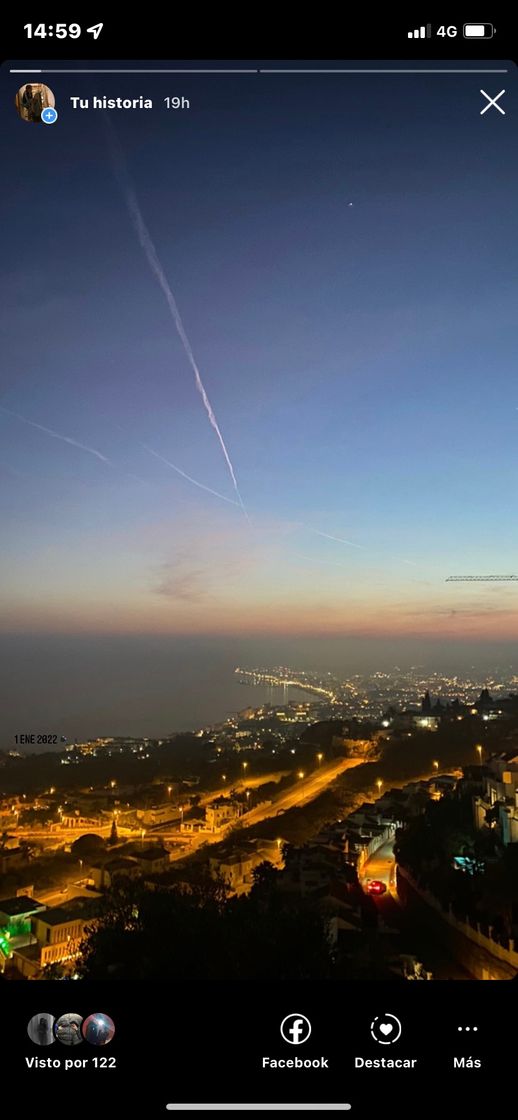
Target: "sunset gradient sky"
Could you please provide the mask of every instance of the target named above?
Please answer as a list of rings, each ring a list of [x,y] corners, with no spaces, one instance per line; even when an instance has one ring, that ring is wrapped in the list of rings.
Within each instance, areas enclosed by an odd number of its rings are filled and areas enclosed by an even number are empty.
[[[183,78],[172,83],[153,79],[56,77],[52,83],[60,116],[55,128],[29,126],[3,103],[9,223],[2,249],[4,355],[0,404],[3,633],[31,635],[351,636],[485,641],[517,638],[518,592],[513,585],[446,584],[450,573],[518,572],[515,482],[518,425],[516,296],[518,150],[515,119],[490,112],[481,117],[478,76],[360,77]],[[110,123],[173,292],[232,461],[250,521],[236,504],[230,475],[164,298],[138,243],[115,175],[103,113],[72,111],[67,97],[153,95],[153,112],[110,113]],[[167,113],[161,98],[174,91],[190,98],[190,112]],[[149,452],[149,448],[222,497],[196,487]],[[3,85],[14,98],[17,83],[4,75]]]

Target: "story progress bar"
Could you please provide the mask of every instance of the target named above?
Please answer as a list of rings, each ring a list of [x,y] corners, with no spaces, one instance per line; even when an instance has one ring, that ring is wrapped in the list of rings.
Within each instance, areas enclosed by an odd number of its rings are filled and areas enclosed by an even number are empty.
[[[274,1104],[267,1103],[229,1104],[180,1104],[168,1103],[165,1108],[170,1111],[189,1111],[193,1110],[224,1111],[258,1111],[345,1111],[351,1110],[351,1105],[347,1103],[343,1104],[324,1104],[304,1103],[292,1104],[288,1103]]]
[[[42,68],[38,69],[30,67],[22,68],[11,68],[9,72],[13,74],[110,74],[121,75],[130,74],[141,75],[145,74],[208,75],[224,75],[309,74],[319,75],[354,74],[465,74],[469,75],[480,74],[505,74],[509,72],[507,68],[482,68],[478,69],[456,68],[372,68],[317,69],[313,68],[301,69],[290,68],[282,69],[265,68],[257,69],[156,69],[108,69],[92,68],[86,69]]]

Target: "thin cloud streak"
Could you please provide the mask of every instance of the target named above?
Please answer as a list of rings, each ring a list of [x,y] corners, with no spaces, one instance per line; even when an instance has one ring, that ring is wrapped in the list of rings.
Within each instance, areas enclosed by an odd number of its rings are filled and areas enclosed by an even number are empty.
[[[6,414],[16,418],[23,423],[43,432],[51,437],[61,441],[84,451],[95,457],[109,466],[114,467],[114,463],[99,451],[72,438],[29,419],[23,415],[1,406],[0,410]]]
[[[302,527],[311,532],[321,537],[364,551],[369,551],[365,547],[349,540],[321,531],[313,527],[303,523],[301,523]]]
[[[195,479],[163,456],[154,450],[146,444],[141,442],[141,445],[144,450],[188,481],[197,487],[234,506],[239,506],[239,502],[220,493],[202,483]]]
[[[130,182],[122,152],[109,125],[113,160],[117,178],[123,193],[130,219],[148,264],[164,295],[185,353],[194,375],[197,390],[201,397],[210,423],[216,434],[228,468],[240,507],[249,522],[249,517],[241,495],[233,465],[213,409],[202,380],[201,375],[174,296],[166,276],[155,246],[142,214],[135,190]]]
[[[36,422],[12,410],[0,406],[0,411],[17,419],[23,423],[45,433],[49,436],[86,452],[117,471],[118,469],[115,463],[99,451],[72,438]],[[242,502],[231,498],[202,483],[157,452],[144,442],[139,441],[142,448],[149,454],[172,470],[191,484],[225,502],[244,509]],[[298,523],[306,530],[322,538],[340,543],[358,550],[369,551],[366,547],[338,536],[321,531],[304,523]],[[122,473],[144,485],[144,480],[137,476],[128,472]],[[396,558],[409,565],[416,566],[414,562],[403,558]],[[322,563],[333,564],[333,562],[323,559]],[[299,554],[300,558],[310,559]],[[343,566],[336,563],[332,566]]]
[[[327,539],[364,551],[372,551],[365,546],[358,544],[347,539],[336,536],[319,530],[304,523],[300,523],[302,527],[310,532]],[[406,558],[395,556],[390,557],[402,563],[415,567],[418,566],[415,561]]]

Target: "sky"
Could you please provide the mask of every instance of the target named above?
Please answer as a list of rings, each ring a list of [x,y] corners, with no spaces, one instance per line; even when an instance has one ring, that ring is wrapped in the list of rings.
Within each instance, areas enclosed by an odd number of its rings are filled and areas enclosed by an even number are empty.
[[[495,94],[506,84],[506,106],[516,95],[516,75],[228,77],[170,79],[52,76],[59,119],[53,128],[20,122],[12,106],[18,80],[3,74],[2,124],[6,166],[2,206],[8,217],[1,262],[0,490],[2,607],[0,644],[19,682],[29,648],[41,651],[26,680],[27,717],[40,719],[42,667],[54,700],[77,689],[78,666],[114,641],[127,652],[134,676],[163,668],[163,650],[188,648],[226,663],[230,641],[273,657],[281,639],[301,664],[337,641],[348,664],[359,641],[374,667],[389,644],[441,661],[452,648],[480,654],[500,642],[513,651],[518,628],[517,590],[511,584],[449,584],[449,574],[518,573],[515,485],[518,396],[515,389],[518,148],[512,114],[480,113],[482,82]],[[133,192],[192,348],[193,366],[128,208],[128,190]],[[153,96],[152,111],[73,111],[69,96]],[[164,685],[158,700],[145,693],[145,710],[168,718],[170,698]],[[119,721],[125,703],[100,682],[107,692],[103,711]],[[176,92],[190,98],[191,110],[167,111],[161,99]],[[195,383],[196,365],[221,432],[221,442]],[[8,692],[9,728],[16,722],[16,702]]]

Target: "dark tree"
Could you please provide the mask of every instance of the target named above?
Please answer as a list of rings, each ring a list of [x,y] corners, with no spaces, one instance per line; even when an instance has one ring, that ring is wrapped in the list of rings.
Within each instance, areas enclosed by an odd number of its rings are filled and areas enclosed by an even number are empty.
[[[73,842],[71,846],[71,853],[77,859],[83,859],[94,858],[105,850],[105,841],[101,836],[91,833],[86,833]]]
[[[320,978],[330,974],[331,963],[325,928],[321,915],[302,901],[287,900],[275,893],[267,902],[253,895],[222,901],[204,891],[203,886],[178,885],[167,889],[148,890],[134,882],[117,880],[117,889],[105,897],[103,913],[87,933],[77,971],[86,979],[207,980],[267,979],[273,976],[282,979]]]
[[[252,893],[260,894],[264,895],[269,894],[276,889],[279,873],[269,861],[264,861],[255,868],[252,873],[253,884]]]

